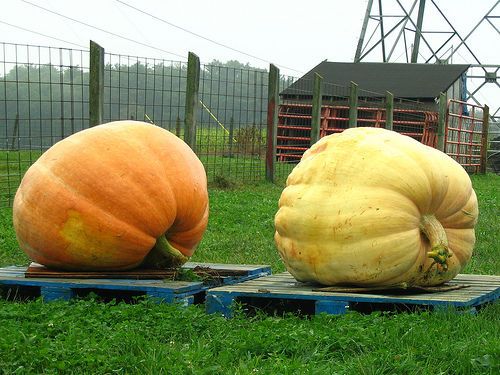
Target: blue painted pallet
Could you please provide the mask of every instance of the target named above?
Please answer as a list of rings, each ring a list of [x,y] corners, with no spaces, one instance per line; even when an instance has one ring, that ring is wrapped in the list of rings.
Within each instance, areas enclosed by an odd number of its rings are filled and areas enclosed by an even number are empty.
[[[307,305],[312,314],[326,313],[331,314],[344,314],[352,307],[365,304],[396,307],[417,306],[439,308],[453,306],[458,308],[473,309],[486,303],[497,300],[500,296],[500,276],[476,275],[461,274],[446,284],[451,288],[455,287],[459,289],[437,292],[414,292],[410,294],[399,291],[378,291],[361,293],[320,291],[318,285],[297,282],[288,272],[277,274],[248,281],[235,285],[218,287],[208,291],[206,297],[206,312],[211,313],[218,313],[228,317],[233,316],[234,302],[238,302],[249,307],[261,307],[272,302],[291,303],[297,309],[302,309],[300,304]]]
[[[224,285],[231,285],[258,278],[271,275],[272,271],[270,265],[230,264],[208,263],[192,262],[188,262],[181,267],[184,269],[196,270],[198,268],[202,269],[207,268],[215,272],[219,272],[220,274],[214,281],[217,283]],[[214,285],[206,284],[207,287],[211,287]]]
[[[202,263],[188,262],[181,268],[188,269],[207,269],[221,273],[220,277],[213,277],[208,281],[179,281],[151,279],[130,279],[96,278],[38,277],[26,277],[27,268],[13,266],[0,269],[0,287],[4,289],[19,290],[35,289],[35,295],[39,295],[46,301],[61,299],[68,300],[76,296],[81,292],[88,290],[105,292],[110,297],[119,297],[124,294],[145,295],[159,299],[164,302],[171,303],[177,302],[186,305],[194,303],[195,298],[203,300],[207,290],[217,285],[231,285],[236,283],[271,274],[271,266],[261,265],[240,265],[209,263]]]

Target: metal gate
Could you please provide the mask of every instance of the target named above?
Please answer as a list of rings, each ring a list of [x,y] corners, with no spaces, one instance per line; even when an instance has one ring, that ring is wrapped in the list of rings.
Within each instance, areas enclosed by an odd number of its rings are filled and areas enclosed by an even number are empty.
[[[292,162],[298,162],[304,152],[310,145],[312,110],[312,105],[301,103],[284,103],[280,105],[278,118],[277,157],[279,161]],[[438,112],[424,110],[393,108],[393,130],[399,133],[413,138],[431,147],[437,147]],[[321,110],[320,137],[342,132],[348,128],[349,116],[349,105],[323,105]],[[358,107],[357,126],[385,127],[386,117],[386,109],[375,107]]]
[[[487,121],[484,127],[485,117],[483,107],[452,99],[448,101],[448,107],[446,121],[445,133],[444,152],[454,159],[466,169],[469,173],[476,173],[484,169],[486,161],[484,156],[485,154],[487,130]]]

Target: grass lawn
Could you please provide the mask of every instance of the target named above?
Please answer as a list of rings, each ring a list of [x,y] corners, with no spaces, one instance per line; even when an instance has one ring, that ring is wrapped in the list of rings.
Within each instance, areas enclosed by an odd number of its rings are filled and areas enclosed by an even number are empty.
[[[316,316],[308,318],[289,315],[245,317],[242,313],[230,320],[204,313],[203,306],[180,307],[141,300],[135,304],[103,303],[94,297],[66,302],[43,303],[39,300],[28,302],[13,302],[0,299],[0,373],[40,374],[84,373],[183,374],[496,374],[500,372],[500,302],[487,306],[476,315],[462,314],[451,311],[408,313],[380,313],[364,314],[352,312],[342,316]],[[271,264],[274,273],[284,270],[273,243],[273,219],[282,187],[270,184],[243,185],[227,190],[214,187],[210,189],[211,214],[207,233],[192,260],[229,263]],[[477,228],[477,244],[473,258],[464,273],[500,274],[499,247],[500,177],[494,175],[472,176],[480,205],[480,218]],[[0,209],[0,266],[28,264],[28,259],[18,250],[11,222],[11,209]]]

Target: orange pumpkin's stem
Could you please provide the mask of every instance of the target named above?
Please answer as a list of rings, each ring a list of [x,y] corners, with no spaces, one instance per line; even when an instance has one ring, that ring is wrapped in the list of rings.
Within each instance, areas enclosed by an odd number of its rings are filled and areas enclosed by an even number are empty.
[[[446,233],[443,227],[434,215],[423,215],[420,222],[420,230],[428,239],[432,249],[426,253],[428,257],[434,260],[434,262],[440,265],[445,272],[448,267],[447,261],[452,255],[449,251]]]
[[[185,256],[178,250],[173,247],[167,240],[163,234],[157,240],[154,246],[145,258],[141,265],[142,268],[167,269],[165,268],[177,268],[181,266],[188,261],[189,258]]]

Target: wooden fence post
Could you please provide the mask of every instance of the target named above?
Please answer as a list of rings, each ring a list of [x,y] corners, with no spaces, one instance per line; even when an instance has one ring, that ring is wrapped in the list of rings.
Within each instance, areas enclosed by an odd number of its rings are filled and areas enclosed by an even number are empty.
[[[394,101],[394,96],[391,92],[387,91],[386,92],[386,115],[385,128],[389,130],[393,130],[393,121]]]
[[[483,108],[483,120],[482,125],[481,144],[481,148],[480,165],[479,172],[485,175],[487,168],[487,157],[488,147],[489,117],[489,108],[486,104]]]
[[[188,56],[187,79],[186,95],[185,108],[185,123],[184,140],[191,148],[194,152],[196,147],[196,122],[198,103],[198,98],[200,74],[200,62],[199,57],[190,51]]]
[[[441,152],[446,152],[445,147],[446,126],[447,126],[446,122],[447,114],[447,97],[446,93],[441,93],[439,99],[439,116],[438,120],[437,139],[437,147]]]
[[[267,138],[266,161],[266,180],[272,182],[274,181],[275,175],[275,162],[276,158],[277,136],[278,113],[279,99],[279,70],[275,65],[271,64],[268,79],[268,97],[267,120]]]
[[[312,113],[311,128],[310,147],[319,140],[320,136],[321,117],[322,103],[322,85],[323,77],[317,73],[315,73],[314,76],[313,97],[312,102]]]
[[[358,105],[358,85],[355,83],[351,81],[350,87],[349,108],[349,128],[352,128],[357,127]]]
[[[90,60],[89,83],[89,124],[91,127],[103,123],[104,92],[104,48],[92,41],[90,41]]]

